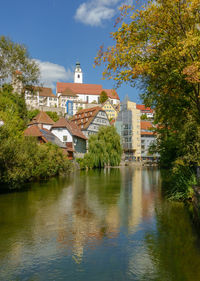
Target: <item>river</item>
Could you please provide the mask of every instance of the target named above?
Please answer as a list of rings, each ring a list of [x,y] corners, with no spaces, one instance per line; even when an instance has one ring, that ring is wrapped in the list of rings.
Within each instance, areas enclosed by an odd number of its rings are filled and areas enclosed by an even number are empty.
[[[156,169],[125,167],[121,168],[84,172],[80,171],[66,178],[62,177],[52,179],[45,183],[34,183],[26,190],[18,192],[0,195],[0,280],[4,281],[23,280],[45,280],[90,281],[124,281],[134,280],[171,281],[200,281],[200,245],[198,236],[192,224],[187,208],[181,203],[167,201],[162,197],[160,172]]]

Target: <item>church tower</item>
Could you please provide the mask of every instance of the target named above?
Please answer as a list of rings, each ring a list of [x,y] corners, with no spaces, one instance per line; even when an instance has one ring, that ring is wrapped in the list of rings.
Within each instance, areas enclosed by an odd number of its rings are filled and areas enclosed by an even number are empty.
[[[81,69],[80,64],[78,61],[76,64],[74,75],[74,83],[83,83],[83,74]]]

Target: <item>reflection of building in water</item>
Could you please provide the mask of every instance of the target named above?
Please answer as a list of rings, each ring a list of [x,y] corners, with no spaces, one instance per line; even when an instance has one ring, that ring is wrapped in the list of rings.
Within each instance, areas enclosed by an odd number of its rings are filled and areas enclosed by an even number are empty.
[[[87,175],[75,174],[73,181],[66,188],[54,189],[49,188],[49,193],[32,191],[27,193],[27,197],[24,201],[23,211],[26,215],[26,228],[28,228],[29,234],[20,227],[18,235],[21,239],[19,247],[13,247],[13,254],[17,254],[17,260],[20,260],[26,251],[24,241],[31,241],[37,251],[34,253],[37,258],[43,258],[47,257],[51,254],[59,254],[61,249],[68,253],[72,254],[74,262],[80,263],[84,255],[84,249],[93,248],[102,243],[104,239],[111,239],[118,236],[121,229],[130,233],[137,231],[137,226],[143,221],[148,219],[152,216],[153,204],[155,195],[154,190],[157,183],[158,179],[154,179],[155,172],[138,168],[127,167],[119,169],[112,169],[110,171],[103,171],[95,174],[94,171]],[[18,208],[15,213],[21,222],[20,211]],[[57,237],[57,247],[52,243]],[[16,263],[16,259],[10,258],[11,262]]]
[[[142,210],[142,172],[141,168],[135,168],[135,173],[133,174],[132,181],[132,194],[131,198],[132,202],[131,207],[131,213],[129,219],[129,227],[130,231],[135,231],[135,227],[139,224],[141,220]]]

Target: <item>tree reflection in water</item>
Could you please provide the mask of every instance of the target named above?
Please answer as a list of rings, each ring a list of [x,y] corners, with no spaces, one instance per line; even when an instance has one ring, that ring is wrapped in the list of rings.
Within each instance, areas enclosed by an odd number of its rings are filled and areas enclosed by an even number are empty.
[[[181,281],[195,281],[200,280],[200,269],[199,271],[200,258],[199,247],[197,247],[198,239],[197,235],[193,229],[191,223],[187,209],[184,207],[183,203],[173,202],[164,202],[156,207],[156,231],[147,234],[145,238],[149,256],[154,266],[154,273],[153,275],[146,272],[143,278],[144,280]]]

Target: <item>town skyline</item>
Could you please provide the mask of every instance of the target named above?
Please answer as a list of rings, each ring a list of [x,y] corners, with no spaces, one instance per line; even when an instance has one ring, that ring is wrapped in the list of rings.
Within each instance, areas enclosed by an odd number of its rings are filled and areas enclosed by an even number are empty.
[[[119,0],[111,1],[106,1],[98,0],[67,2],[63,0],[56,1],[44,0],[42,3],[37,0],[28,4],[23,0],[17,3],[10,0],[2,2],[2,9],[4,12],[0,20],[0,31],[1,35],[7,36],[12,40],[20,44],[24,44],[27,48],[31,57],[39,63],[42,75],[42,81],[45,87],[51,87],[55,94],[56,82],[73,82],[74,69],[77,61],[80,62],[84,74],[83,83],[88,84],[100,84],[105,88],[114,88],[115,84],[113,80],[102,80],[103,66],[93,68],[94,60],[99,48],[103,44],[106,46],[113,44],[110,37],[110,32],[114,30],[114,26],[115,20],[118,15],[118,8],[121,3]],[[128,85],[122,85],[117,91],[122,101],[127,93],[130,98],[136,102],[140,102],[139,95],[139,90]],[[130,5],[135,1],[125,1]]]

